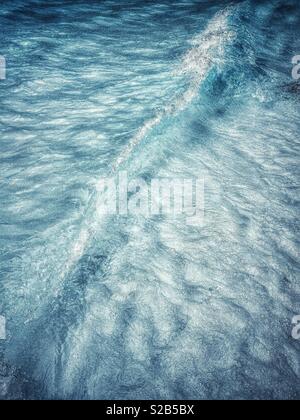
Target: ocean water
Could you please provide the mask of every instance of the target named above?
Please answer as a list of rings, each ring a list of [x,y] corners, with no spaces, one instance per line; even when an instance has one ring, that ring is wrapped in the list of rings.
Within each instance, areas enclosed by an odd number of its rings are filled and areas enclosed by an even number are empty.
[[[0,80],[0,314],[6,320],[6,339],[0,340],[0,399],[300,399],[300,342],[292,337],[292,318],[300,314],[299,289],[299,169],[300,86],[292,77],[292,57],[300,53],[300,5],[298,0],[239,1],[171,0],[146,1],[82,0],[2,0],[0,7],[0,54],[6,58],[6,80]],[[205,224],[200,227],[188,226],[179,217],[100,216],[97,207],[101,198],[97,188],[100,179],[117,174],[121,170],[147,181],[156,177],[179,178],[205,177]]]

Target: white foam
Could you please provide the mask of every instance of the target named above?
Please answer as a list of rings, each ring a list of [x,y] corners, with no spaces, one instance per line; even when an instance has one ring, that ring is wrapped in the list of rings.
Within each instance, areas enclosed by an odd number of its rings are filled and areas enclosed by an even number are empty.
[[[224,49],[227,44],[234,39],[235,34],[228,26],[228,18],[232,12],[232,7],[228,7],[215,15],[205,30],[190,41],[192,47],[183,57],[179,66],[174,75],[187,75],[190,79],[190,84],[188,90],[182,95],[172,101],[159,113],[153,118],[147,121],[139,130],[113,165],[112,172],[115,173],[119,168],[130,156],[133,151],[151,130],[160,123],[165,116],[173,115],[185,109],[195,98],[198,95],[201,84],[206,77],[213,65],[217,64],[224,59]],[[65,268],[64,273],[67,273],[83,254],[89,242],[90,233],[95,230],[100,222],[99,218],[95,221],[90,220],[87,227],[83,228],[71,252],[67,266]],[[98,196],[96,199],[96,205],[102,198]]]
[[[218,63],[224,59],[224,46],[234,39],[235,35],[233,31],[228,28],[227,20],[231,12],[230,6],[216,15],[209,24],[204,32],[190,40],[192,47],[183,57],[180,66],[173,76],[186,75],[190,78],[190,85],[187,91],[179,98],[175,97],[157,116],[147,121],[139,130],[129,143],[126,148],[116,161],[113,167],[114,171],[118,169],[121,164],[125,162],[135,148],[152,129],[160,123],[165,116],[169,115],[173,115],[185,109],[195,98],[198,95],[201,84],[214,64]]]

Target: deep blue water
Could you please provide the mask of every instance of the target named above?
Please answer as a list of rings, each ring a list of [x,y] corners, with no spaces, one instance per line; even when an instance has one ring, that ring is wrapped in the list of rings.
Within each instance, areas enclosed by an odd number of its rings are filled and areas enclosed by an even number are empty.
[[[7,78],[0,81],[0,294],[0,314],[7,319],[7,338],[0,341],[0,398],[126,399],[283,398],[298,399],[300,395],[300,342],[292,338],[292,317],[299,314],[299,167],[300,87],[292,78],[292,57],[300,53],[300,1],[224,1],[176,0],[140,1],[2,0],[0,7],[0,54],[7,59]],[[117,169],[127,170],[131,177],[196,177],[205,173],[205,227],[195,228],[168,217],[99,217],[97,210],[97,182],[103,177],[115,173]]]

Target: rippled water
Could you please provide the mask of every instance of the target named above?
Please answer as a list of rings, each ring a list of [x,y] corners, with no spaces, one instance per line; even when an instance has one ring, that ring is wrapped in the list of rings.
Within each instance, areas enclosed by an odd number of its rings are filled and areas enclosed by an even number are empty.
[[[292,318],[299,313],[299,87],[292,77],[292,57],[300,53],[300,6],[298,1],[249,1],[239,2],[186,0],[142,1],[21,0],[0,2],[0,53],[7,59],[7,79],[0,81],[0,166],[1,170],[0,313],[7,321],[7,339],[0,341],[0,398],[128,399],[201,398],[300,398],[299,341],[292,339]],[[205,176],[205,226],[197,229],[170,217],[99,217],[97,185],[100,178],[114,174],[121,169],[127,171],[130,177],[165,177],[188,178]]]

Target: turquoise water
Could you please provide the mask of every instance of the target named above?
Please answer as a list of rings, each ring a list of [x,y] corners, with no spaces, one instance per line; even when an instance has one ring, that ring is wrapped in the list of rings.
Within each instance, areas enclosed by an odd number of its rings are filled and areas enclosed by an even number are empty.
[[[7,61],[6,80],[0,80],[0,187],[0,294],[0,314],[6,318],[7,338],[0,341],[0,398],[112,399],[299,398],[299,341],[292,339],[292,318],[300,313],[299,296],[299,85],[292,78],[292,57],[300,53],[300,6],[298,1],[247,1],[241,2],[180,0],[148,1],[59,1],[24,0],[2,2],[0,8],[0,53]],[[130,177],[205,178],[205,227],[192,227],[172,217],[113,216],[99,217],[97,184],[101,178],[116,175],[120,169],[127,171]]]

